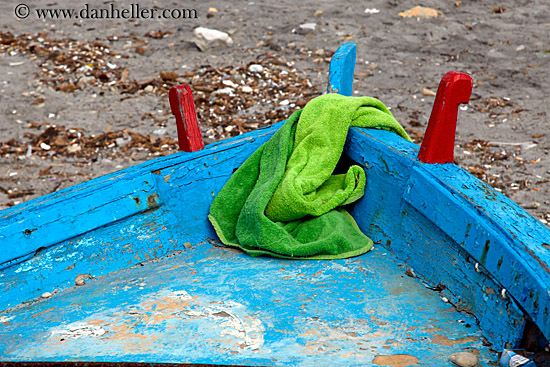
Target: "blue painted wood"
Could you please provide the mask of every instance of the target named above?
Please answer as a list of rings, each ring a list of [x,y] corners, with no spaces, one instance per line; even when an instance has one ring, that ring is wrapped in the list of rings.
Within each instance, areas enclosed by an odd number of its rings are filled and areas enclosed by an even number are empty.
[[[23,258],[34,253],[85,232],[159,206],[159,197],[154,187],[154,179],[150,173],[141,177],[130,179],[119,178],[111,184],[98,189],[80,193],[79,200],[59,200],[48,205],[41,206],[34,210],[30,210],[19,216],[7,220],[0,223],[0,246],[3,250],[0,254],[0,269],[12,264],[19,258]]]
[[[64,239],[53,246],[45,247],[42,239],[33,236],[35,252],[22,263],[16,258],[11,260],[11,265],[0,272],[0,310],[34,299],[42,294],[71,286],[79,274],[89,274],[99,276],[185,248],[184,243],[199,243],[216,236],[206,218],[209,206],[215,194],[249,155],[269,138],[280,127],[280,123],[268,129],[259,130],[247,136],[209,145],[205,150],[194,153],[176,153],[169,159],[155,160],[102,177],[26,203],[27,210],[9,210],[0,212],[0,224],[5,229],[2,233],[8,247],[15,247],[21,236],[20,227],[8,225],[24,221],[27,216],[51,219],[42,229],[47,232],[49,228],[56,228]],[[65,216],[52,216],[52,207],[64,213],[65,202],[78,202],[80,207],[87,205],[101,206],[102,200],[108,199],[106,206],[111,202],[109,197],[94,194],[110,191],[121,192],[135,192],[129,183],[140,182],[143,176],[155,190],[154,197],[161,205],[144,212],[135,211],[136,215],[114,220],[90,232],[88,224],[82,224],[88,215],[91,221],[96,219],[95,213],[69,216],[76,223],[64,232],[63,227],[67,221]],[[116,212],[134,210],[135,200],[119,200]]]
[[[501,194],[495,191],[483,182],[473,179],[471,175],[455,166],[438,165],[438,167],[426,167],[425,171],[416,170],[407,190],[406,200],[459,244],[506,289],[505,295],[511,296],[520,301],[522,306],[534,320],[546,330],[550,329],[550,319],[549,315],[550,295],[547,288],[550,283],[550,272],[548,268],[550,261],[550,252],[544,246],[550,238],[550,232],[538,221]],[[436,198],[428,193],[435,190],[444,194]],[[455,208],[452,212],[441,208]]]
[[[355,206],[352,215],[357,219],[360,226],[374,241],[378,241],[408,263],[423,280],[432,286],[443,285],[447,289],[442,293],[461,309],[476,315],[487,337],[496,348],[511,347],[519,344],[522,338],[525,319],[516,302],[509,298],[503,300],[500,296],[501,284],[479,265],[480,272],[476,271],[474,258],[461,245],[451,238],[427,217],[419,213],[416,206],[420,197],[411,190],[410,184],[417,171],[432,168],[434,165],[422,165],[415,159],[419,147],[388,132],[353,128],[349,133],[346,151],[349,157],[366,167],[367,185],[365,196],[370,196],[372,200],[363,200]],[[426,186],[426,195],[435,203],[426,210],[443,211],[448,214],[452,221],[456,216],[457,206],[442,205],[442,199],[446,194],[445,187]],[[476,223],[476,218],[469,218],[470,223]],[[469,175],[468,180],[476,179]]]
[[[74,360],[99,361],[184,362],[246,365],[311,366],[353,366],[380,365],[380,355],[405,358],[412,364],[431,366],[447,365],[448,356],[455,351],[466,349],[478,351],[482,367],[496,363],[496,355],[482,345],[482,337],[473,317],[461,314],[415,280],[404,275],[405,266],[381,247],[361,257],[334,261],[289,261],[271,258],[252,258],[238,251],[206,244],[191,246],[177,255],[113,273],[109,276],[89,281],[86,286],[69,288],[46,300],[16,309],[2,315],[7,322],[0,326],[0,354],[6,360]]]
[[[329,352],[337,361],[371,363],[364,355],[374,356],[388,347],[393,354],[408,351],[418,358],[429,360],[428,352],[416,343],[430,337],[418,325],[435,325],[421,310],[411,310],[415,303],[430,303],[430,311],[450,335],[427,333],[444,345],[479,349],[484,356],[487,350],[479,346],[479,339],[463,341],[461,331],[434,300],[435,294],[403,282],[404,265],[380,258],[380,251],[355,259],[332,262],[293,262],[293,278],[296,282],[290,287],[281,286],[276,267],[289,262],[272,259],[254,259],[213,247],[215,235],[205,216],[215,195],[239,165],[278,129],[278,125],[207,146],[203,152],[173,154],[72,187],[0,212],[0,262],[4,267],[0,272],[0,332],[12,339],[0,338],[0,350],[16,359],[18,353],[65,358],[80,347],[84,356],[99,352],[107,360],[121,360],[121,355],[131,355],[134,361],[183,361],[202,347],[206,354],[193,361],[206,363],[228,359],[249,364],[288,364],[323,360]],[[350,208],[360,227],[381,246],[408,264],[427,285],[445,285],[442,293],[457,307],[475,315],[485,336],[498,348],[518,345],[527,316],[534,320],[546,336],[550,336],[548,320],[548,275],[550,231],[518,206],[455,165],[423,165],[415,159],[419,147],[388,132],[352,128],[349,135],[344,154],[366,168],[367,184],[366,196]],[[250,353],[245,333],[237,326],[219,326],[233,319],[230,307],[217,315],[207,303],[220,299],[229,286],[233,287],[223,300],[225,306],[237,301],[249,311],[238,316],[242,322],[259,319],[264,327],[265,354]],[[331,65],[331,87],[333,92],[351,95],[355,46],[346,44],[337,53]],[[158,324],[150,323],[169,303],[158,303],[158,296],[182,288],[191,296],[182,307],[192,306],[190,315],[176,311]],[[76,327],[60,333],[99,332],[96,327],[109,329],[107,334],[84,336],[83,343],[39,344],[57,333],[48,328],[64,324]],[[362,326],[341,337],[332,337],[348,327],[337,316],[365,312],[370,308],[388,312],[382,325],[371,316],[356,322]],[[149,293],[122,293],[116,282],[125,277],[150,277],[155,286]],[[185,273],[152,267],[160,256],[171,255]],[[193,337],[186,330],[205,332],[201,338],[177,349],[171,341],[159,347],[157,340],[186,340]],[[157,302],[154,310],[146,310],[137,330],[131,328],[135,307],[143,310],[148,301]],[[224,330],[230,347],[213,346],[207,343],[214,330]],[[78,274],[92,274],[98,287],[72,288]],[[122,322],[91,317],[95,304],[106,318],[115,309],[121,312]],[[305,346],[296,357],[281,352],[290,346]],[[377,336],[364,354],[357,346],[373,335]],[[324,272],[325,264],[339,264],[349,270]],[[122,340],[148,340],[136,350]],[[437,361],[427,365],[439,365],[448,349],[436,349]],[[408,296],[392,293],[396,286],[412,290]],[[235,351],[235,337],[244,336],[245,344]],[[54,293],[53,299],[45,301],[38,297],[44,292]],[[399,325],[399,332],[383,329],[387,324]],[[281,300],[282,309],[262,300]],[[399,340],[385,345],[376,344],[384,338]],[[89,326],[79,330],[78,321],[84,319]],[[197,314],[208,321],[193,321]],[[276,353],[283,362],[271,360]],[[159,349],[177,352],[156,353]]]
[[[341,46],[338,49],[332,57],[329,70],[329,81],[327,87],[327,93],[338,93],[347,96],[351,96],[353,89],[353,80],[356,58],[356,45],[353,43],[346,43]]]

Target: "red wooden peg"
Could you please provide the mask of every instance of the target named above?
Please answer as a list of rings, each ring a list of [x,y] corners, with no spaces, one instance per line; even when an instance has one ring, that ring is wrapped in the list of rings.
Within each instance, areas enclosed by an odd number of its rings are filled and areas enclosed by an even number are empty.
[[[178,140],[180,151],[191,152],[202,150],[205,146],[199,129],[197,117],[191,90],[188,85],[183,85],[172,87],[169,92],[169,99],[172,112],[175,115],[178,135]]]
[[[452,163],[454,158],[454,146],[459,104],[468,102],[472,91],[472,78],[467,74],[451,71],[444,75],[439,85],[429,122],[418,156],[419,160],[424,163]]]

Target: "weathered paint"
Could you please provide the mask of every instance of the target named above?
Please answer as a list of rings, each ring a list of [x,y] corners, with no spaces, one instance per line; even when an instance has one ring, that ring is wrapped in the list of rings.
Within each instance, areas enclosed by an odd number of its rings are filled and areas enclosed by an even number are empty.
[[[66,344],[70,353],[97,353],[105,360],[122,360],[122,354],[135,361],[186,361],[199,354],[195,361],[230,361],[248,364],[288,364],[339,361],[373,363],[375,356],[411,355],[423,361],[433,357],[436,366],[452,348],[475,348],[490,359],[487,349],[480,347],[479,331],[471,319],[467,334],[447,314],[466,320],[470,317],[439,301],[438,294],[423,288],[418,281],[403,277],[405,267],[392,259],[394,254],[408,263],[429,287],[445,287],[442,293],[459,309],[476,315],[485,336],[498,348],[518,342],[525,322],[522,307],[548,337],[548,291],[544,289],[549,260],[549,230],[510,201],[453,164],[425,165],[415,159],[419,147],[388,132],[351,129],[345,151],[349,159],[365,166],[367,177],[367,195],[349,209],[365,232],[390,250],[386,256],[376,251],[357,259],[328,262],[290,262],[266,258],[255,259],[212,246],[215,235],[206,218],[211,201],[236,168],[278,129],[279,125],[213,144],[203,151],[167,156],[42,197],[0,212],[0,243],[5,251],[2,258],[4,268],[0,273],[0,333],[11,339],[0,338],[0,348],[14,360],[33,343],[31,360],[46,359],[56,353],[65,361],[69,352],[60,352]],[[155,287],[124,282],[124,275],[141,271],[140,278],[150,278]],[[128,322],[132,304],[147,315],[132,329]],[[53,336],[65,336],[61,349],[39,346]],[[349,62],[346,67],[331,66],[331,83],[339,82],[332,70],[342,70],[351,89]],[[82,287],[72,288],[80,273],[97,277]],[[360,322],[347,323],[369,309],[379,311]],[[170,351],[189,337],[193,342],[165,355],[156,353],[158,349]],[[271,344],[268,356],[258,354],[252,349]],[[375,347],[356,348],[373,334]],[[200,264],[209,263],[205,276],[198,276]],[[205,334],[193,340],[187,329]],[[292,269],[292,273],[276,276],[281,268]],[[39,299],[43,292],[54,293],[51,299]],[[205,306],[222,299],[224,307]],[[156,265],[173,260],[162,272]],[[197,304],[190,304],[187,295],[202,300]],[[157,347],[143,352],[142,344]],[[431,342],[429,350],[423,349],[426,339]],[[125,285],[109,291],[118,281]],[[283,361],[272,361],[273,352]],[[169,342],[169,347],[161,343],[164,336]],[[171,299],[175,292],[184,298]],[[203,347],[208,356],[199,357]],[[404,279],[411,283],[395,286]],[[158,259],[168,254],[172,260]],[[182,311],[191,306],[190,315]],[[137,293],[120,293],[132,289]]]
[[[405,199],[409,203],[444,232],[457,244],[463,247],[468,255],[481,264],[488,275],[495,278],[499,285],[498,290],[499,296],[505,288],[506,293],[514,298],[529,315],[549,336],[550,318],[547,311],[550,304],[550,296],[548,289],[550,282],[550,274],[547,270],[550,259],[550,252],[542,247],[545,239],[550,240],[550,232],[536,219],[529,215],[510,200],[453,164],[446,167],[416,167],[411,176]],[[431,195],[434,191],[442,193],[437,196]],[[532,257],[536,250],[537,256]]]
[[[251,259],[248,255],[225,247],[203,244],[193,246],[179,254],[120,271],[89,281],[86,286],[65,289],[49,299],[8,311],[11,321],[0,326],[0,354],[6,360],[68,360],[215,363],[258,365],[343,365],[347,366],[390,365],[392,361],[416,360],[423,365],[438,365],[456,351],[473,350],[479,353],[482,367],[496,362],[496,355],[482,345],[482,335],[473,317],[456,312],[452,306],[443,302],[438,295],[404,274],[406,266],[381,247],[359,258],[334,261],[289,261],[270,258]]]
[[[351,97],[353,89],[353,81],[356,58],[356,45],[353,43],[345,43],[338,49],[332,57],[329,70],[329,79],[327,87],[327,93],[336,93]]]
[[[404,260],[432,287],[441,286],[445,288],[442,293],[454,303],[458,308],[476,315],[485,331],[485,335],[497,349],[508,345],[517,345],[521,339],[525,320],[517,305],[510,299],[502,299],[495,295],[487,295],[484,291],[487,287],[498,289],[503,287],[488,273],[476,272],[474,266],[476,262],[474,258],[427,217],[421,214],[409,201],[421,199],[413,192],[409,192],[412,174],[418,169],[422,170],[433,166],[422,164],[414,159],[418,151],[418,146],[400,139],[395,139],[394,134],[383,131],[353,129],[348,136],[347,155],[358,163],[371,167],[366,171],[367,177],[367,186],[365,195],[372,199],[359,202],[350,213],[356,218],[363,218],[357,223],[372,239],[386,245],[395,255]],[[443,211],[450,214],[448,218],[451,223],[456,220],[457,208],[444,205],[428,206],[427,211]],[[440,191],[431,187],[426,189],[429,196],[435,200],[445,195],[445,187],[437,187]],[[386,165],[375,164],[383,157]],[[469,218],[474,223],[476,218]]]
[[[4,263],[5,268],[0,273],[0,310],[37,297],[46,291],[50,292],[72,285],[79,274],[103,275],[181,249],[182,243],[192,241],[197,243],[216,236],[206,218],[209,206],[215,195],[232,174],[253,151],[269,138],[279,125],[269,130],[260,130],[246,137],[209,145],[207,149],[198,153],[176,154],[169,159],[155,160],[66,189],[66,196],[56,193],[27,202],[25,211],[17,207],[0,212],[0,243],[3,248],[23,252],[18,247],[27,238],[23,232],[20,223],[39,219],[46,223],[40,229],[46,234],[49,228],[56,228],[55,232],[41,238],[36,236],[30,237],[25,248],[26,257],[15,257]],[[139,192],[141,205],[148,200],[163,204],[144,211],[139,209],[135,199]],[[104,217],[98,216],[85,210],[93,205],[103,209]],[[132,212],[139,215],[118,217],[107,220],[121,212]],[[116,207],[110,207],[117,192],[122,195],[116,202]],[[66,211],[69,206],[80,208],[71,215]],[[61,240],[56,243],[51,241],[52,235]],[[138,185],[142,182],[147,182],[148,186]],[[166,183],[165,177],[172,177]]]
[[[16,259],[34,254],[37,250],[46,248],[80,234],[160,206],[158,196],[155,192],[153,174],[148,174],[140,177],[132,178],[127,180],[122,178],[110,185],[80,193],[79,200],[60,200],[48,205],[37,206],[35,210],[29,210],[0,223],[0,246],[3,250],[0,254],[0,268],[6,263],[11,264]]]
[[[193,152],[201,150],[205,147],[198,124],[198,121],[191,89],[188,85],[177,86],[172,87],[169,92],[169,100],[172,112],[176,120],[179,147],[181,151],[188,152]]]

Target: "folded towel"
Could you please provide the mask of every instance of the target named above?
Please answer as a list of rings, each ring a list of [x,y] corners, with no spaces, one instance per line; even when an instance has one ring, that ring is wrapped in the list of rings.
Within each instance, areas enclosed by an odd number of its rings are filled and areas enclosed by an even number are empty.
[[[300,111],[294,113],[271,139],[254,152],[232,176],[216,197],[210,209],[209,219],[221,240],[224,244],[241,248],[252,256],[267,255],[284,258],[303,259],[336,259],[360,255],[372,249],[372,241],[362,233],[351,215],[338,206],[349,204],[363,196],[366,178],[364,171],[360,166],[351,166],[346,174],[332,175],[342,153],[349,126],[367,127],[390,130],[409,140],[407,134],[383,104],[376,99],[368,97],[346,97],[336,94],[328,94],[313,99]]]

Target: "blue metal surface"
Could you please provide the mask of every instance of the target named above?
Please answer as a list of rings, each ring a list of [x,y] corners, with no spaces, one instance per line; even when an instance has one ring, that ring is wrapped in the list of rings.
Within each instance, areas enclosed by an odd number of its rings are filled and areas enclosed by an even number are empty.
[[[351,128],[345,148],[347,158],[365,167],[367,179],[366,196],[349,209],[361,228],[375,241],[377,250],[354,260],[301,262],[249,257],[213,245],[215,234],[206,217],[214,196],[244,160],[276,131],[280,124],[208,146],[204,151],[171,155],[72,187],[0,212],[0,356],[10,360],[88,360],[303,365],[444,365],[453,351],[475,349],[482,358],[482,366],[495,361],[489,350],[481,345],[479,328],[495,349],[518,346],[528,317],[549,337],[550,231],[514,203],[453,164],[425,165],[416,160],[419,147],[388,132]],[[351,94],[355,45],[347,44],[336,53],[332,63],[330,88],[344,94]],[[73,287],[79,273],[97,277],[82,287]],[[405,276],[402,260],[413,269],[423,282]],[[441,293],[456,307],[441,302],[440,294],[427,290],[422,284],[442,289]],[[49,300],[39,298],[46,291],[54,294]]]

